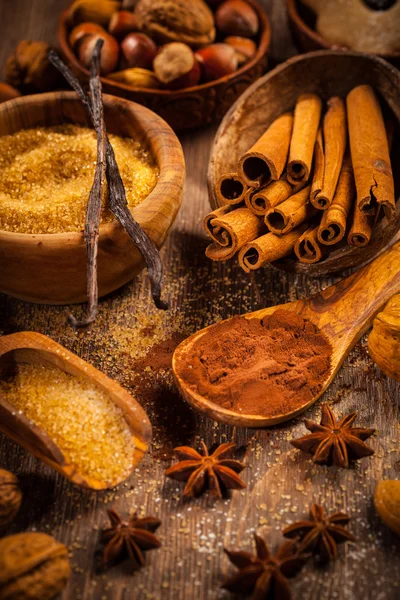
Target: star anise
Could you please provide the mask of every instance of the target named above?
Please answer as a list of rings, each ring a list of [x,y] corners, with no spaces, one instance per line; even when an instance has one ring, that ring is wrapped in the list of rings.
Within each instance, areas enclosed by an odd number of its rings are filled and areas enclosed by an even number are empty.
[[[119,514],[114,510],[107,510],[111,526],[102,532],[102,540],[105,545],[103,557],[103,561],[105,565],[122,561],[126,558],[130,558],[135,569],[139,568],[145,564],[143,550],[151,550],[160,547],[161,543],[159,539],[153,533],[161,525],[161,521],[153,517],[137,518],[137,513],[135,513],[126,521],[122,520]]]
[[[329,517],[325,516],[325,512],[323,507],[313,503],[310,509],[311,521],[299,521],[287,527],[283,530],[283,535],[290,538],[296,538],[298,543],[298,549],[300,553],[304,552],[311,551],[319,556],[321,562],[328,562],[337,558],[337,545],[349,541],[356,541],[356,538],[344,527],[349,523],[350,518],[347,514],[339,512],[333,514]]]
[[[230,560],[239,570],[236,574],[226,580],[221,587],[236,593],[252,593],[251,600],[291,600],[292,596],[288,579],[295,576],[302,568],[308,557],[299,553],[296,548],[296,543],[292,541],[285,542],[278,549],[276,553],[272,555],[263,539],[255,534],[256,555],[243,551],[231,551],[225,550]]]
[[[321,421],[319,425],[309,420],[304,421],[306,426],[312,433],[290,442],[294,447],[313,455],[313,463],[332,465],[348,468],[350,460],[356,460],[364,457],[373,455],[374,451],[365,444],[364,440],[368,439],[375,431],[375,429],[369,428],[351,427],[357,416],[357,412],[352,413],[338,421],[336,419],[328,404],[322,404],[321,408],[322,410]]]
[[[245,468],[245,465],[239,461],[231,458],[236,443],[225,443],[221,445],[210,455],[204,442],[201,442],[202,448],[202,455],[191,447],[185,446],[175,448],[174,451],[180,461],[165,471],[166,476],[179,481],[187,481],[186,485],[183,491],[183,497],[191,497],[198,496],[208,488],[214,497],[221,498],[225,494],[228,489],[242,489],[247,486],[240,478],[238,474]]]

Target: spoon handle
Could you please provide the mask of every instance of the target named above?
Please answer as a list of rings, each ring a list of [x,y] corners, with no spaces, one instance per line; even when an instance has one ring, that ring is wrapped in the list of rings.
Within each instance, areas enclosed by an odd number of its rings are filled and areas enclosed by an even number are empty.
[[[400,291],[400,241],[399,241],[368,265],[356,273],[323,291],[310,299],[310,306],[314,312],[320,315],[319,325],[324,328],[330,337],[341,337],[343,346],[349,347],[349,336],[353,338],[353,343],[359,339],[371,325],[373,319],[382,307],[392,296]]]

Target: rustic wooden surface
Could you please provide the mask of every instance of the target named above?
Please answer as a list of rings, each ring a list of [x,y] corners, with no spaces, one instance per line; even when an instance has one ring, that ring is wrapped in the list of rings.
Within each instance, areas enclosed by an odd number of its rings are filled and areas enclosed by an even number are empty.
[[[380,523],[372,506],[372,493],[379,478],[400,478],[400,435],[399,416],[400,386],[383,375],[368,358],[365,340],[352,352],[324,399],[330,401],[336,414],[358,409],[360,426],[376,426],[379,432],[370,443],[376,453],[347,470],[315,466],[289,444],[289,440],[306,432],[301,418],[269,430],[234,429],[199,417],[176,394],[168,367],[148,358],[137,359],[151,346],[175,333],[188,334],[223,317],[302,297],[325,287],[331,280],[313,280],[268,269],[247,277],[235,264],[215,265],[203,257],[206,244],[200,221],[208,208],[206,188],[207,162],[215,127],[182,136],[187,161],[188,175],[183,207],[162,255],[166,266],[165,294],[172,304],[169,313],[160,314],[152,308],[148,283],[145,275],[101,303],[99,321],[88,332],[75,333],[64,324],[68,308],[27,304],[5,297],[0,297],[0,330],[5,333],[33,329],[49,335],[126,386],[146,408],[155,429],[152,449],[127,483],[111,493],[84,492],[50,470],[5,437],[0,438],[0,465],[19,474],[26,498],[18,520],[8,531],[36,530],[50,532],[70,547],[73,570],[70,583],[62,599],[204,600],[231,597],[220,589],[221,581],[231,570],[222,547],[250,549],[252,533],[257,529],[273,548],[281,541],[281,529],[291,521],[306,517],[312,501],[322,502],[328,511],[347,510],[352,518],[350,527],[360,541],[340,548],[340,557],[335,564],[321,569],[310,563],[292,583],[295,598],[310,600],[393,599],[400,597],[400,541]],[[198,444],[201,438],[209,445],[233,439],[246,447],[244,478],[249,488],[223,501],[213,503],[207,496],[184,504],[180,498],[181,485],[162,477],[174,446],[186,443]],[[143,514],[152,514],[164,520],[159,531],[163,548],[147,554],[147,567],[133,575],[125,564],[103,573],[97,567],[99,529],[106,524],[105,507],[113,506],[125,514],[136,508]],[[0,2],[1,45],[0,64],[20,38],[41,38],[54,41],[57,16],[68,0],[16,0]],[[278,62],[294,52],[288,35],[282,0],[264,1],[273,23],[273,58]],[[319,404],[307,412],[307,417],[320,419]]]

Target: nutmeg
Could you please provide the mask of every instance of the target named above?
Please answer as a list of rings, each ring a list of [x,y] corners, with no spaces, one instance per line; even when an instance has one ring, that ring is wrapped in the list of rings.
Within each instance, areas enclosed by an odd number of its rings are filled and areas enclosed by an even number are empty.
[[[238,69],[238,60],[237,55],[233,47],[227,44],[221,43],[217,43],[201,49],[196,52],[196,56],[201,64],[202,76],[205,81],[213,81],[233,73]]]
[[[164,44],[175,41],[185,43],[194,48],[204,46],[212,42],[215,38],[215,27],[213,14],[203,0],[138,0],[135,11],[141,29],[147,33],[159,44]]]
[[[46,534],[37,532],[27,532],[8,536],[0,539],[0,598],[5,599],[17,598],[21,600],[52,600],[63,590],[69,578],[70,570],[67,548],[52,537]]]
[[[106,32],[104,32],[85,37],[79,47],[79,59],[81,63],[86,69],[90,69],[94,49],[99,38],[104,40],[104,44],[101,51],[100,62],[100,71],[103,76],[114,71],[117,67],[119,56],[119,46],[117,41],[110,35]]]
[[[22,494],[17,477],[12,473],[4,469],[0,469],[0,528],[13,521],[20,507],[22,499]]]
[[[21,94],[17,89],[3,82],[0,82],[0,103],[19,97]],[[1,469],[0,472],[1,474]]]
[[[137,18],[135,14],[129,11],[124,10],[122,11],[118,11],[113,14],[109,23],[108,32],[115,37],[119,42],[127,35],[132,32],[139,30],[139,26]]]
[[[185,44],[178,42],[173,42],[162,47],[159,51],[154,61],[153,66],[157,78],[169,89],[180,89],[194,86],[199,83],[201,72],[199,62],[190,47]]]
[[[159,89],[161,85],[154,72],[152,71],[140,68],[132,68],[113,73],[108,75],[108,79],[110,79],[133,87],[155,89]]]
[[[241,66],[249,61],[255,54],[257,50],[256,43],[252,40],[248,38],[237,36],[230,36],[226,38],[223,42],[233,47],[236,53],[238,60],[239,67]]]
[[[75,26],[83,22],[92,22],[107,28],[113,14],[120,9],[120,2],[116,0],[75,0],[69,9],[68,17],[72,25]]]
[[[257,35],[259,28],[259,21],[257,13],[248,3],[243,0],[227,0],[218,7],[215,16],[216,25],[219,32],[225,36],[232,36],[253,37]]]
[[[48,60],[49,44],[42,41],[31,41],[23,40],[18,45],[14,53],[7,60],[5,67],[5,79],[7,83],[20,90],[24,93],[35,93],[39,92],[52,91],[62,84],[62,78],[58,71]]]
[[[146,35],[142,33],[129,33],[124,39],[121,44],[121,63],[122,69],[133,68],[151,69],[153,61],[157,53],[157,47],[153,41]]]
[[[69,43],[73,50],[76,51],[83,38],[89,35],[105,32],[104,28],[97,24],[88,22],[80,24],[73,28],[69,36]]]

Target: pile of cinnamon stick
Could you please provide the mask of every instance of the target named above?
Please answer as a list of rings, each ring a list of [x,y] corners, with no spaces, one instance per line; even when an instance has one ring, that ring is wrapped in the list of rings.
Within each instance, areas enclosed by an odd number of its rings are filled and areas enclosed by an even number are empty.
[[[362,247],[370,243],[375,223],[382,213],[390,221],[396,219],[394,184],[390,156],[393,128],[390,122],[385,123],[377,96],[369,85],[361,85],[350,91],[345,100],[339,97],[329,98],[325,112],[323,100],[314,93],[303,94],[298,99],[293,113],[287,112],[278,117],[252,147],[238,160],[237,172],[224,174],[217,182],[216,195],[222,206],[206,216],[204,223],[206,231],[213,240],[205,252],[209,258],[220,261],[230,259],[237,253],[240,266],[247,272],[294,253],[299,261],[311,264],[321,260],[338,244]]]

